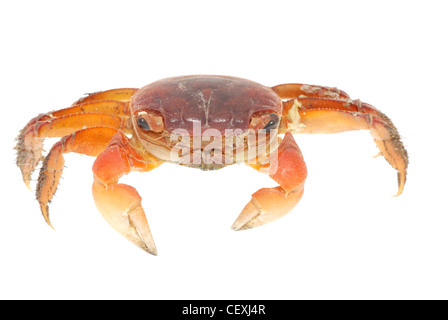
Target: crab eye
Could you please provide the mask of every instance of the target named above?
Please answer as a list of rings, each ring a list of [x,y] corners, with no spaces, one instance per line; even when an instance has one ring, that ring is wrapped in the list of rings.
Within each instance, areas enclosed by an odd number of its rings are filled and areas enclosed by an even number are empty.
[[[150,127],[146,120],[142,117],[139,117],[137,120],[137,124],[141,129],[145,131],[149,131],[150,129]]]
[[[264,130],[269,130],[273,129],[277,127],[279,122],[279,118],[277,114],[273,113],[271,114],[270,115],[271,119],[263,129]]]

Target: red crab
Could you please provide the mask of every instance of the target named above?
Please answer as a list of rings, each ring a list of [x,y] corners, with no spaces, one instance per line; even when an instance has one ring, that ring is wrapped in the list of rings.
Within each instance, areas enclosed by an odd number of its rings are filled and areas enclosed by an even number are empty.
[[[216,169],[239,162],[244,162],[259,171],[267,174],[280,185],[273,188],[263,188],[255,192],[232,226],[235,231],[255,227],[277,219],[292,210],[302,197],[307,171],[302,154],[292,135],[300,133],[333,133],[351,130],[369,130],[382,155],[398,172],[398,194],[402,193],[406,178],[408,157],[397,130],[389,118],[373,107],[358,100],[352,100],[346,93],[335,88],[300,84],[285,84],[269,87],[236,77],[199,75],[168,78],[154,82],[140,89],[117,89],[94,93],[80,99],[68,108],[39,115],[28,123],[18,136],[17,151],[17,164],[21,170],[24,182],[29,187],[31,175],[43,158],[36,189],[36,195],[44,218],[51,227],[48,206],[55,192],[64,167],[64,153],[75,152],[96,157],[93,167],[93,196],[98,209],[111,226],[133,243],[152,254],[157,253],[138,192],[131,186],[118,183],[121,176],[133,171],[151,171],[166,161],[204,169]],[[46,158],[42,157],[43,140],[48,137],[62,137],[51,149]]]

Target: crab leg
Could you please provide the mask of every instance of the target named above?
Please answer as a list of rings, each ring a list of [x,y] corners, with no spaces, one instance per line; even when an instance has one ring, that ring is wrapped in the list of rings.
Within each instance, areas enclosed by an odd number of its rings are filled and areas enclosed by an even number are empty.
[[[48,204],[52,199],[56,191],[65,163],[63,153],[74,152],[92,156],[96,156],[104,150],[117,131],[116,129],[103,127],[104,128],[98,128],[91,128],[78,131],[70,135],[64,137],[54,145],[43,162],[39,176],[36,191],[36,196],[41,208],[42,213],[47,223],[52,227],[49,217],[49,213]]]
[[[125,118],[129,118],[128,109],[129,100],[137,89],[115,89],[111,90],[94,93],[79,99],[70,107],[50,112],[46,114],[42,114],[30,120],[22,131],[25,131],[29,127],[36,124],[36,122],[41,122],[58,117],[80,113],[98,113],[111,114]]]
[[[24,181],[28,188],[31,179],[31,175],[42,158],[42,151],[44,138],[51,137],[62,137],[84,128],[93,127],[107,127],[119,129],[126,126],[126,121],[119,116],[109,113],[69,113],[64,116],[62,110],[54,113],[62,116],[56,117],[51,114],[44,115],[39,118],[32,119],[19,135],[16,147],[17,151],[17,164],[21,170]],[[96,103],[90,103],[87,108],[92,110],[99,109],[97,110],[111,109],[116,103],[112,104]]]
[[[138,90],[131,88],[121,88],[94,93],[79,99],[70,107],[40,115],[32,119],[28,123],[21,131],[17,139],[17,157],[16,164],[21,169],[24,182],[29,189],[30,187],[31,174],[42,159],[43,140],[47,137],[61,137],[84,128],[96,126],[110,126],[114,128],[119,128],[116,123],[119,117],[124,124],[129,117],[127,106],[131,97]],[[94,112],[96,116],[89,115]],[[115,123],[110,124],[111,121]]]
[[[346,99],[350,98],[348,94],[343,91],[338,89],[334,87],[327,87],[311,85],[290,83],[291,84],[283,84],[272,87],[273,90],[283,99],[292,99],[300,97],[320,97],[325,98]]]
[[[319,98],[298,98],[284,102],[284,115],[286,122],[282,129],[297,133],[334,133],[353,130],[369,130],[381,153],[385,158],[398,172],[398,189],[397,196],[402,193],[406,179],[406,174],[408,163],[408,159],[407,152],[393,123],[387,116],[372,106],[357,100],[354,101],[349,99],[343,100]]]
[[[73,106],[88,102],[99,101],[110,100],[121,101],[126,102],[130,100],[130,99],[138,89],[134,88],[121,88],[117,89],[114,89],[103,91],[93,93],[79,99],[73,103]]]
[[[129,117],[127,110],[128,103],[126,102],[111,100],[106,100],[104,101],[96,101],[77,104],[70,107],[50,112],[46,114],[42,114],[32,119],[27,125],[27,127],[31,126],[36,124],[36,122],[41,122],[64,116],[76,114],[91,113],[96,113],[109,114],[125,118]]]
[[[92,190],[95,202],[98,209],[105,219],[113,228],[130,241],[149,253],[156,255],[157,251],[150,231],[144,211],[141,205],[141,198],[136,189],[128,185],[117,183],[120,177],[132,171],[150,171],[158,166],[163,162],[146,153],[144,157],[134,149],[127,137],[120,132],[117,133],[108,146],[97,158],[93,166],[94,180]]]
[[[251,200],[245,207],[233,224],[231,229],[238,230],[242,230],[259,226],[277,219],[285,215],[295,207],[302,197],[304,190],[304,185],[307,174],[307,169],[301,152],[293,137],[290,133],[286,133],[284,139],[280,144],[276,155],[271,155],[270,164],[269,176],[280,185],[273,188],[263,188],[254,193]],[[266,167],[262,165],[250,165],[261,172],[265,172]]]

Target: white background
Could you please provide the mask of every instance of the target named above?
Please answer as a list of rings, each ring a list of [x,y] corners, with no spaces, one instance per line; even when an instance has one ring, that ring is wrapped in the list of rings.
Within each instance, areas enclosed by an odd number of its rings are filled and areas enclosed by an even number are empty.
[[[2,114],[1,148],[0,299],[82,299],[413,299],[448,298],[448,232],[446,144],[448,115],[447,10],[444,1],[127,1],[25,1],[3,2],[0,7],[1,52],[0,70]],[[254,191],[262,187],[276,185],[268,178],[241,164],[214,172],[205,172],[168,164],[146,174],[133,173],[122,180],[139,189],[159,254],[156,258],[132,245],[110,228],[97,211],[90,192],[93,158],[72,154],[67,155],[64,177],[50,209],[55,232],[45,224],[34,196],[22,183],[19,170],[15,165],[14,138],[29,119],[40,113],[66,107],[85,93],[120,87],[140,87],[161,78],[186,74],[223,74],[247,78],[269,86],[289,82],[335,86],[379,108],[393,120],[402,135],[410,157],[408,181],[402,196],[396,198],[396,173],[383,158],[373,158],[377,150],[368,132],[354,132],[331,135],[296,135],[308,166],[309,174],[303,199],[289,215],[271,224],[248,231],[234,232],[229,228]]]

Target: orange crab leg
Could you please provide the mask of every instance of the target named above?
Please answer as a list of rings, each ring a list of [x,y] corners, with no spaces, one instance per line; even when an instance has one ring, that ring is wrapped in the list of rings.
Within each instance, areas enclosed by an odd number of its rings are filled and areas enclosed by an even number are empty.
[[[118,129],[124,126],[123,122],[121,118],[112,114],[96,113],[90,113],[86,114],[80,113],[72,114],[61,117],[48,120],[44,122],[38,122],[31,131],[35,132],[37,137],[60,137],[79,130],[83,128],[99,126],[104,127],[116,128]]]
[[[299,97],[320,97],[325,98],[346,99],[350,98],[348,94],[343,91],[338,89],[334,87],[326,87],[313,85],[301,84],[289,83],[291,84],[283,84],[272,87],[273,90],[283,99],[293,99]]]
[[[286,133],[284,139],[280,144],[276,155],[271,155],[270,162],[270,171],[268,171],[270,177],[280,185],[278,187],[270,188],[263,188],[254,193],[251,200],[245,207],[231,227],[235,230],[242,230],[259,226],[280,218],[292,210],[300,200],[304,191],[304,185],[307,174],[307,169],[302,154],[291,133]],[[263,165],[250,165],[262,173],[267,167]]]
[[[77,104],[70,107],[66,108],[40,115],[30,120],[26,127],[36,124],[34,123],[39,122],[45,121],[64,116],[76,114],[81,113],[99,113],[115,115],[120,117],[127,118],[129,117],[128,110],[128,102],[117,101],[113,100],[107,100],[103,101],[96,101]]]
[[[117,89],[113,90],[101,92],[89,95],[78,100],[70,107],[42,114],[30,120],[22,131],[31,126],[37,124],[35,123],[49,120],[59,117],[80,113],[98,113],[111,114],[125,118],[129,118],[128,106],[130,102],[124,98],[131,98],[130,92],[135,92],[136,89]],[[107,98],[117,98],[117,100],[101,100],[102,97]]]
[[[70,107],[40,115],[32,119],[28,123],[21,131],[17,139],[17,164],[22,172],[23,179],[28,188],[31,179],[31,175],[35,168],[42,159],[43,138],[48,137],[61,137],[76,131],[80,129],[95,126],[105,126],[118,127],[114,124],[110,124],[112,117],[119,117],[123,119],[123,123],[127,123],[129,118],[128,106],[130,98],[139,89],[129,88],[121,88],[94,93],[79,99]],[[86,115],[96,112],[96,116]],[[86,114],[85,118],[76,114]],[[111,121],[116,121],[119,119],[115,119]],[[79,123],[75,122],[79,119]]]
[[[128,185],[117,183],[120,177],[132,171],[149,171],[159,166],[162,162],[154,157],[146,153],[143,155],[135,150],[129,139],[118,131],[106,149],[97,158],[93,166],[94,178],[92,189],[95,202],[98,209],[105,219],[113,228],[130,241],[149,253],[156,255],[157,251],[148,225],[145,213],[141,205],[141,198],[136,189]]]
[[[282,130],[285,130],[298,133],[334,133],[353,130],[369,130],[381,153],[385,158],[398,172],[398,190],[397,195],[401,194],[405,185],[408,162],[407,152],[393,123],[387,116],[372,106],[357,100],[341,100],[321,98],[298,98],[284,102],[283,116],[286,122],[282,124]]]
[[[43,162],[39,176],[36,191],[36,196],[41,208],[42,213],[47,223],[51,226],[49,215],[48,204],[52,199],[56,191],[65,163],[63,153],[74,152],[92,156],[96,156],[104,150],[117,131],[116,129],[104,127],[96,127],[77,131],[70,135],[64,137],[54,145]]]
[[[106,100],[125,101],[129,101],[130,99],[138,89],[134,88],[120,88],[118,89],[114,89],[103,91],[98,92],[90,94],[88,96],[80,98],[80,99],[73,103],[73,106],[89,102]]]
[[[51,117],[44,121],[35,121],[31,124],[26,126],[22,131],[18,138],[18,142],[16,148],[18,152],[17,157],[17,164],[21,170],[24,182],[28,187],[31,179],[31,175],[42,158],[43,140],[47,137],[62,137],[82,129],[92,127],[108,127],[118,129],[126,126],[126,121],[118,116],[112,114],[98,113],[76,113],[54,118],[55,117]]]

